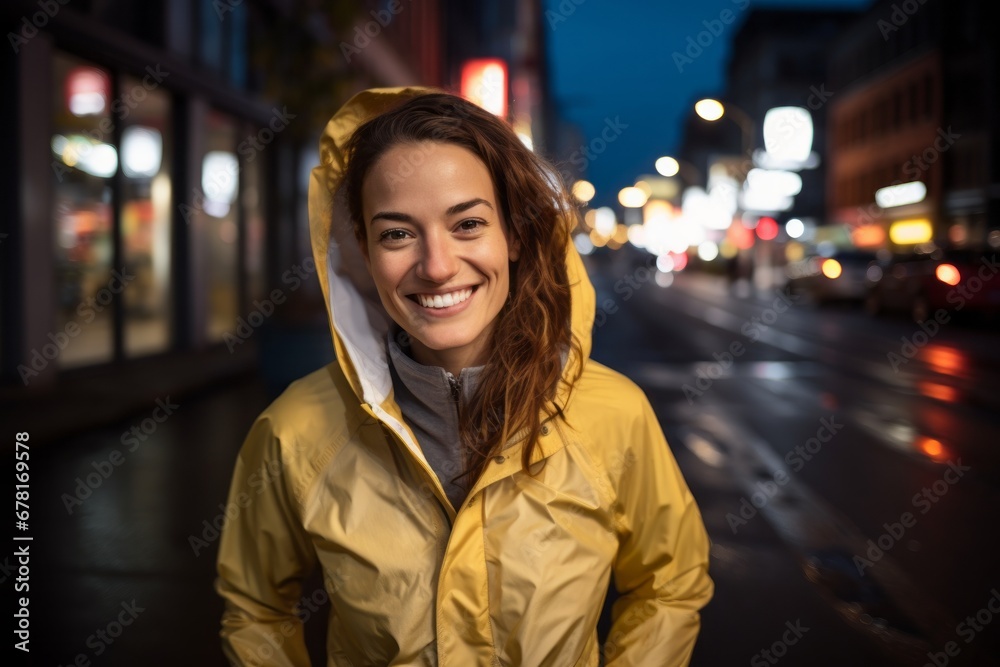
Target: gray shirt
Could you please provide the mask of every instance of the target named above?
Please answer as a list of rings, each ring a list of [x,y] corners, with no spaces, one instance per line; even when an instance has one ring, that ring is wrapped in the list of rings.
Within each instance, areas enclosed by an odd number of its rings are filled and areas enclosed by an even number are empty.
[[[474,481],[468,476],[461,477],[466,465],[464,448],[459,435],[459,404],[465,407],[475,391],[483,366],[470,367],[462,370],[457,378],[442,367],[423,365],[414,360],[394,339],[400,329],[391,327],[387,341],[390,371],[396,399],[405,420],[413,431],[426,459],[438,477],[449,499],[456,510],[460,507]]]

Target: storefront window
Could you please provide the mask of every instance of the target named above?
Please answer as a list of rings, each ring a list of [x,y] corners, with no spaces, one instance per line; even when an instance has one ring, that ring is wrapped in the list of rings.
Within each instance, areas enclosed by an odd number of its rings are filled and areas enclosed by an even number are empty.
[[[170,346],[171,226],[171,160],[172,152],[171,117],[171,99],[168,92],[131,77],[123,77],[123,95],[135,105],[124,117],[121,139],[121,164],[123,175],[121,224],[123,263],[132,278],[127,285],[124,294],[124,350],[128,357],[164,351]]]
[[[54,238],[56,305],[56,326],[59,331],[78,330],[58,357],[59,366],[68,367],[111,360],[114,352],[113,314],[114,303],[126,282],[124,276],[113,266],[112,207],[113,179],[118,169],[118,153],[113,137],[111,78],[109,72],[63,54],[54,54],[53,133],[50,144],[54,185]]]
[[[239,189],[239,164],[236,154],[237,124],[231,117],[213,110],[206,115],[206,142],[201,165],[204,202],[201,213],[205,250],[204,274],[207,280],[207,338],[212,341],[222,340],[224,334],[232,331],[238,315],[238,256],[239,242],[237,208],[237,196]]]

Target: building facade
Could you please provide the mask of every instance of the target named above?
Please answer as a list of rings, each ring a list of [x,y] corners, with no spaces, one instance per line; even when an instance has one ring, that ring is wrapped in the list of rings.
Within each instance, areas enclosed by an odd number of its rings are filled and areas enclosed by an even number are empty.
[[[15,97],[2,111],[8,147],[3,184],[8,205],[0,238],[2,307],[0,314],[0,368],[5,386],[32,391],[57,384],[63,373],[110,367],[127,373],[134,361],[195,351],[238,357],[247,332],[286,301],[302,301],[319,292],[312,275],[305,200],[309,171],[316,160],[315,139],[331,112],[355,90],[378,85],[446,84],[442,45],[443,22],[439,3],[312,3],[240,0],[174,0],[82,2],[6,2],[1,12],[11,56],[3,59],[3,77]]]
[[[880,0],[838,39],[830,55],[831,87],[839,91],[831,104],[829,139],[833,150],[829,181],[828,217],[851,228],[858,245],[900,251],[938,247],[987,247],[991,232],[1000,227],[1000,177],[998,125],[997,47],[989,35],[990,18],[983,3],[965,0],[945,4],[937,0],[902,5]],[[894,228],[914,230],[906,234],[893,234]]]

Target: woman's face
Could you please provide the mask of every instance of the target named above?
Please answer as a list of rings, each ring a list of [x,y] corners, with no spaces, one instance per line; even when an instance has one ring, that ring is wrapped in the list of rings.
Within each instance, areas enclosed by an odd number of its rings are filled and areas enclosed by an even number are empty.
[[[423,364],[441,366],[455,374],[466,367],[485,363],[487,345],[494,323],[509,294],[509,262],[517,259],[518,252],[510,246],[495,187],[487,167],[474,153],[456,144],[426,141],[396,145],[384,154],[367,173],[362,186],[362,205],[366,228],[366,260],[383,304],[394,321],[412,337],[415,358]]]

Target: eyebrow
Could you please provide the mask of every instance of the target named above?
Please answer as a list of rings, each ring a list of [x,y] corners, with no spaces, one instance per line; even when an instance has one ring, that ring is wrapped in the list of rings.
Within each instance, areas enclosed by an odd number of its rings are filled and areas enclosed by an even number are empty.
[[[492,211],[493,207],[487,200],[480,198],[477,198],[456,204],[448,208],[445,212],[446,216],[450,216],[464,212],[479,205],[484,205],[489,207]],[[405,213],[393,211],[382,211],[373,215],[371,219],[372,224],[378,219],[401,222],[413,222],[413,217]]]

